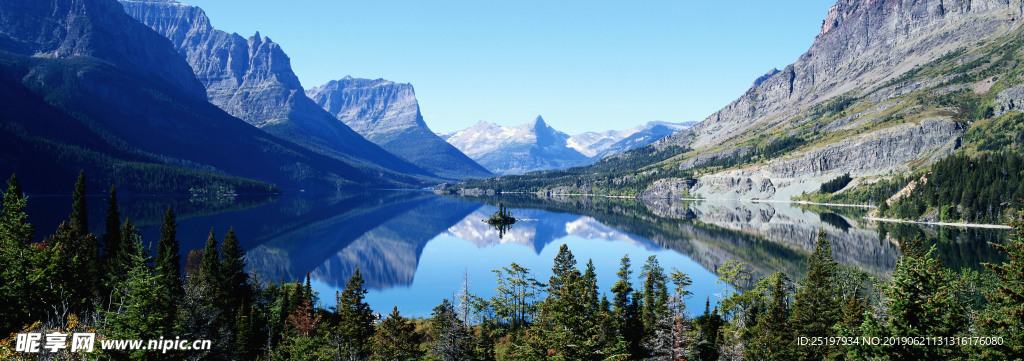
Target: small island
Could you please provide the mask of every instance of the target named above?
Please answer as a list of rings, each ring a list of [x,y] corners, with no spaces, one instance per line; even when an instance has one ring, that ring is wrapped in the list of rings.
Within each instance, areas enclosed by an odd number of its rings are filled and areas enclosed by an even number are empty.
[[[503,203],[499,203],[499,210],[494,213],[489,219],[485,220],[488,224],[495,225],[508,225],[515,224],[516,220],[508,210],[504,207]]]

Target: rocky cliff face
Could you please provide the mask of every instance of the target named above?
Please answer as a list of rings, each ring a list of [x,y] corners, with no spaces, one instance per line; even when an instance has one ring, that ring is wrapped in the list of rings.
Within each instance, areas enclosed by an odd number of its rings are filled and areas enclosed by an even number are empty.
[[[455,133],[441,135],[444,139],[494,173],[503,174],[519,174],[535,170],[560,169],[592,163],[590,159],[567,145],[569,136],[548,126],[540,115],[534,121],[517,127],[505,127],[480,121],[472,127]]]
[[[191,66],[195,74],[205,87],[210,102],[231,114],[274,135],[307,147],[318,152],[362,166],[374,167],[422,176],[431,176],[428,172],[399,158],[368,141],[326,112],[306,96],[305,92],[290,65],[290,60],[278,44],[258,33],[248,38],[216,30],[202,9],[169,0],[124,0],[120,2],[127,13],[166,37]]]
[[[374,80],[346,77],[306,91],[307,96],[328,112],[363,136],[387,150],[435,174],[452,179],[460,179],[468,177],[485,177],[491,175],[489,171],[432,132],[423,120],[413,87],[407,83],[397,83],[381,79]]]
[[[770,72],[760,79],[740,98],[687,131],[665,139],[661,144],[679,144],[697,147],[719,144],[755,126],[785,121],[799,110],[846,92],[856,90],[870,92],[914,67],[960,47],[973,46],[978,41],[1006,33],[1020,24],[1024,7],[1020,1],[992,0],[839,0],[828,12],[820,33],[809,50],[794,63],[782,70]]]
[[[51,1],[20,0],[5,0],[0,12],[0,48],[18,54],[54,58],[69,58],[77,56],[90,56],[107,60],[123,70],[158,78],[197,97],[205,97],[205,90],[192,74],[187,63],[175,55],[172,48],[166,46],[167,41],[124,14],[117,2],[105,0]]]
[[[1021,1],[989,0],[973,1],[913,0],[839,0],[829,11],[811,48],[794,63],[781,70],[774,69],[756,80],[744,95],[695,126],[655,143],[660,148],[679,144],[696,150],[678,165],[682,171],[721,157],[742,157],[753,149],[746,145],[764,145],[758,137],[770,132],[774,137],[793,136],[809,142],[796,152],[759,159],[757,153],[747,167],[702,176],[691,193],[709,196],[786,199],[803,191],[810,191],[831,177],[848,172],[855,176],[875,176],[911,170],[950,154],[960,145],[959,139],[968,125],[952,121],[956,110],[943,105],[902,97],[923,90],[933,97],[966,89],[982,95],[991,88],[992,76],[980,84],[944,86],[960,74],[941,73],[921,79],[902,80],[938,63],[932,62],[949,54],[965,54],[1021,27],[1024,5]],[[997,97],[995,111],[1007,111],[1016,105],[1017,90],[1007,89]],[[756,185],[766,179],[773,181],[774,191],[761,191]],[[950,59],[964,64],[972,59]]]

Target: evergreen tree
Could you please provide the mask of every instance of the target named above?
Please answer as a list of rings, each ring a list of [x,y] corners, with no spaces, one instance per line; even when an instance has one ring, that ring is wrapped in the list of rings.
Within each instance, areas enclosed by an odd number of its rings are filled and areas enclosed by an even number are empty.
[[[792,322],[793,328],[797,335],[805,337],[835,337],[834,326],[840,322],[842,305],[839,289],[835,286],[837,265],[833,258],[830,241],[826,237],[824,231],[819,231],[818,238],[814,250],[808,260],[808,270],[807,274],[794,298],[792,314]],[[839,352],[837,347],[826,345],[819,347],[806,347],[798,348],[798,358],[802,360],[820,360],[837,356]]]
[[[904,253],[898,261],[890,282],[879,287],[882,298],[882,309],[887,311],[878,315],[882,320],[871,320],[862,326],[865,336],[914,337],[925,335],[939,337],[963,336],[967,325],[967,311],[960,299],[959,283],[954,275],[949,271],[933,256],[934,245],[931,250],[923,254],[916,250]],[[955,358],[962,357],[963,348],[959,346],[952,347],[904,345],[878,347],[873,350],[877,356],[886,355],[892,359],[903,360],[921,360]],[[913,244],[920,242],[907,242]]]
[[[131,232],[132,242],[124,244],[124,253],[128,258],[128,277],[115,288],[113,299],[114,309],[106,314],[106,322],[107,336],[116,339],[139,339],[144,340],[155,339],[163,335],[168,330],[164,328],[162,317],[166,308],[159,296],[164,291],[148,259],[149,251],[142,245],[141,240],[137,233]],[[144,350],[127,351],[132,360],[145,360],[152,356]]]
[[[643,282],[643,296],[641,310],[641,320],[644,327],[644,334],[646,339],[654,336],[655,332],[659,330],[659,325],[664,326],[663,329],[669,327],[670,323],[658,322],[663,319],[670,320],[668,307],[669,299],[664,269],[659,265],[656,256],[650,255],[641,270],[640,278]]]
[[[86,183],[84,170],[81,170],[74,186],[72,212],[70,215],[70,226],[75,236],[83,236],[89,233],[86,200]]]
[[[206,242],[202,255],[199,268],[198,281],[206,284],[206,286],[211,288],[211,294],[218,295],[221,293],[219,280],[220,270],[220,253],[218,249],[214,232],[212,228]]]
[[[55,267],[57,279],[51,281],[73,312],[81,312],[86,310],[91,304],[94,298],[100,296],[100,269],[98,245],[98,239],[92,234],[80,234],[67,222],[63,222],[54,234],[47,239],[46,243],[52,245],[56,251],[56,256],[51,267]]]
[[[121,241],[120,229],[121,223],[118,203],[116,195],[116,190],[114,186],[110,187],[110,195],[108,199],[108,209],[107,216],[105,220],[105,229],[102,236],[103,250],[103,261],[107,262],[119,252]]]
[[[246,265],[244,252],[239,244],[235,231],[232,227],[225,236],[220,248],[221,260],[219,267],[220,285],[224,299],[224,311],[233,313],[245,305],[252,304],[252,298],[248,275],[245,270]]]
[[[1024,212],[1020,212],[1010,224],[1015,231],[1015,235],[1001,245],[996,244],[992,246],[1006,254],[1006,261],[998,265],[986,264],[987,268],[992,270],[1000,282],[995,291],[986,297],[990,303],[988,309],[979,319],[979,323],[986,336],[1002,336],[1002,345],[977,346],[976,353],[984,359],[1024,360]]]
[[[508,267],[504,267],[500,270],[493,270],[497,279],[496,293],[491,299],[490,303],[493,308],[495,317],[514,331],[521,329],[534,319],[538,311],[538,303],[537,299],[544,285],[530,275],[530,270],[515,263],[511,263]]]
[[[620,261],[620,268],[617,274],[619,280],[610,288],[613,294],[612,309],[611,315],[613,319],[613,325],[616,335],[621,337],[626,343],[627,351],[631,358],[638,359],[643,357],[642,341],[644,334],[644,326],[640,317],[640,312],[637,298],[630,281],[632,273],[630,269],[630,259],[627,253]]]
[[[706,306],[703,315],[697,317],[693,320],[693,324],[697,332],[697,338],[694,350],[698,360],[705,361],[714,361],[719,359],[719,347],[722,338],[720,331],[725,324],[725,320],[718,313],[717,306],[712,312],[710,309],[709,297],[706,301]]]
[[[184,291],[182,277],[180,272],[181,264],[179,250],[179,243],[176,237],[176,229],[177,225],[175,215],[172,209],[168,208],[164,216],[160,229],[160,238],[157,245],[157,254],[155,262],[155,266],[158,278],[166,293],[164,299],[167,303],[167,307],[174,307],[180,303]]]
[[[375,332],[374,319],[371,308],[365,301],[365,295],[367,291],[363,288],[364,281],[358,267],[350,278],[344,290],[337,299],[338,329],[338,344],[339,354],[354,354],[359,359],[365,359],[371,353],[371,345],[369,341]]]
[[[779,273],[772,276],[774,283],[771,293],[771,299],[764,312],[759,313],[756,317],[756,324],[750,327],[747,345],[744,356],[746,360],[793,360],[795,345],[792,331],[789,326],[788,315],[788,302],[784,284],[788,278],[785,274]]]
[[[32,240],[34,231],[32,226],[27,222],[27,215],[24,210],[27,205],[27,200],[22,191],[16,175],[12,174],[11,178],[7,181],[8,186],[0,204],[0,247],[0,279],[0,316],[0,334],[6,335],[28,322],[32,307],[28,304],[31,285],[28,283],[30,267],[28,260],[30,254],[29,245]]]
[[[585,277],[575,267],[575,258],[564,243],[556,257],[550,284],[559,285],[549,288],[548,297],[542,304],[540,314],[534,326],[530,328],[523,343],[514,347],[513,358],[520,359],[591,360],[620,359],[624,354],[607,354],[617,349],[608,350],[602,343],[602,324],[593,311],[599,306],[588,304],[597,285]]]
[[[434,361],[452,361],[471,360],[473,341],[472,336],[464,325],[460,322],[451,302],[444,298],[441,304],[434,308],[430,322],[430,335],[431,341],[428,353]]]
[[[414,360],[420,358],[422,354],[419,349],[419,343],[422,336],[417,333],[415,325],[400,315],[396,305],[390,315],[380,323],[373,338],[373,342],[376,346],[373,351],[371,360],[388,361]]]

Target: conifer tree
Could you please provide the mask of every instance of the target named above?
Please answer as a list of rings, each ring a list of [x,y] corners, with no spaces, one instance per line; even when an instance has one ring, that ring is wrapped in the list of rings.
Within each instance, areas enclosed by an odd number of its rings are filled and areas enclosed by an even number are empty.
[[[164,328],[162,317],[166,309],[159,296],[164,291],[148,259],[149,251],[141,244],[141,238],[129,223],[129,236],[133,242],[124,244],[122,254],[128,258],[128,277],[115,288],[113,300],[114,308],[106,315],[106,327],[108,337],[120,339],[155,339],[164,334],[168,330]],[[132,359],[141,360],[148,356],[145,350],[128,351]]]
[[[220,294],[221,290],[219,288],[220,283],[218,278],[220,274],[220,253],[218,249],[214,231],[211,229],[203,251],[199,269],[198,281],[204,283],[211,288],[212,294]]]
[[[83,236],[89,233],[86,200],[86,182],[84,170],[81,170],[74,186],[72,212],[70,215],[70,226],[74,235]]]
[[[637,297],[630,281],[632,275],[630,258],[627,253],[620,261],[620,268],[617,274],[618,280],[611,289],[613,294],[612,309],[613,326],[616,335],[621,337],[626,343],[628,353],[634,358],[642,358],[642,340],[644,333]]]
[[[834,327],[841,319],[842,304],[839,291],[835,284],[837,269],[837,265],[832,255],[831,245],[822,229],[818,235],[814,250],[808,260],[808,272],[799,289],[794,297],[795,301],[792,310],[792,320],[793,328],[797,335],[805,337],[835,337]],[[826,345],[821,347],[803,347],[798,349],[798,357],[802,360],[818,360],[835,357],[839,352],[837,347]]]
[[[453,305],[445,298],[441,304],[434,308],[430,322],[430,335],[431,341],[428,353],[434,361],[454,361],[471,360],[472,354],[473,338],[465,326],[459,321]]]
[[[164,287],[167,295],[168,307],[178,303],[183,295],[183,284],[180,270],[181,266],[179,244],[176,238],[176,217],[172,209],[169,207],[164,216],[160,229],[160,238],[157,245],[157,254],[155,262],[155,266],[159,281]]]
[[[27,282],[30,265],[28,261],[30,252],[28,247],[32,240],[34,229],[27,221],[27,215],[24,210],[27,204],[27,200],[22,191],[16,175],[12,174],[11,178],[7,182],[8,186],[2,197],[0,204],[0,236],[0,271],[0,315],[6,315],[0,318],[0,334],[8,334],[29,321],[28,316],[32,307],[28,304],[29,295],[31,285]]]
[[[882,317],[882,322],[865,322],[863,329],[865,335],[875,336],[914,337],[921,335],[940,337],[962,336],[967,326],[967,310],[959,299],[959,283],[955,276],[934,257],[935,247],[927,252],[922,252],[916,248],[921,243],[919,239],[900,248],[907,248],[897,263],[890,282],[879,287],[883,302],[882,308],[889,311],[876,316]],[[884,355],[896,359],[914,359],[925,360],[963,357],[963,348],[930,346],[904,345],[888,347],[884,345],[873,350],[877,356]]]
[[[366,291],[363,286],[364,280],[358,268],[356,268],[354,274],[350,278],[344,290],[337,299],[337,312],[339,321],[338,330],[338,347],[341,354],[355,354],[360,360],[368,357],[371,351],[369,339],[375,334],[373,311],[365,301]]]
[[[987,268],[992,270],[999,281],[996,291],[986,297],[990,303],[988,310],[982,316],[978,318],[981,329],[987,332],[986,336],[1002,336],[1002,345],[979,346],[975,351],[982,359],[1024,360],[1024,210],[1010,223],[1016,234],[1001,245],[992,246],[1006,254],[1006,261],[998,265],[986,264]]]
[[[110,195],[108,199],[108,207],[107,216],[105,220],[105,229],[102,236],[103,250],[103,262],[109,262],[119,251],[121,243],[121,238],[120,229],[121,223],[118,203],[116,195],[116,188],[111,186],[110,191]]]
[[[795,347],[792,330],[789,326],[787,298],[784,283],[789,279],[784,273],[777,273],[770,278],[774,278],[774,283],[771,292],[771,300],[767,305],[764,312],[759,313],[756,317],[756,324],[750,327],[747,346],[745,351],[744,358],[750,360],[790,360],[794,359],[793,351]]]
[[[224,299],[224,311],[234,313],[243,305],[252,304],[252,297],[251,290],[249,286],[249,277],[245,270],[246,265],[244,257],[244,252],[239,244],[235,231],[232,227],[225,236],[220,248],[221,260],[219,267],[220,285]]]
[[[388,317],[381,322],[373,338],[374,349],[370,360],[390,361],[401,360],[412,360],[419,359],[422,355],[419,349],[419,343],[422,336],[417,333],[415,325],[400,315],[396,305]]]
[[[655,333],[659,328],[659,320],[663,319],[667,319],[669,313],[668,306],[669,300],[665,274],[663,269],[658,263],[656,256],[650,255],[642,268],[640,278],[644,284],[641,311],[641,319],[644,329],[644,334],[645,338],[653,337]],[[667,327],[668,323],[663,325]]]

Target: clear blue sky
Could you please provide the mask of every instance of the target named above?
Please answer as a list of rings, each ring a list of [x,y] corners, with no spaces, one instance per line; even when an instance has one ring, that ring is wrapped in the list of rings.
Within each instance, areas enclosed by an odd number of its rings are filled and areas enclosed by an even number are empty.
[[[725,1],[552,1],[292,0],[180,0],[204,8],[216,28],[248,37],[258,31],[281,45],[291,58],[293,67],[306,89],[347,75],[366,78],[381,78],[413,84],[426,122],[434,131],[443,132],[466,128],[480,120],[506,125],[523,124],[540,114],[555,128],[573,134],[590,130],[625,129],[652,120],[679,122],[701,120],[743,94],[755,78],[774,68],[790,64],[809,48],[833,0]]]

